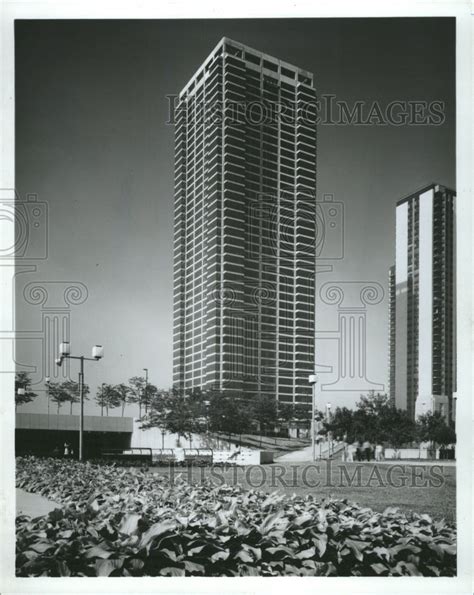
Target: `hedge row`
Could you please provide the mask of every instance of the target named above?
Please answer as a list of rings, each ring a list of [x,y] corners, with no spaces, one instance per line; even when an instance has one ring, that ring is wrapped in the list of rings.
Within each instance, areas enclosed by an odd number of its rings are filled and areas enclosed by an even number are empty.
[[[208,482],[193,485],[181,479],[170,485],[165,476],[141,471],[58,460],[17,457],[17,487],[43,495],[64,505],[47,516],[34,519],[24,516],[17,517],[17,576],[24,576],[296,576],[453,576],[456,572],[456,535],[454,527],[443,521],[434,521],[427,515],[407,515],[392,507],[379,514],[344,500],[326,500],[319,502],[312,497],[288,496],[245,490],[238,486],[216,486]]]

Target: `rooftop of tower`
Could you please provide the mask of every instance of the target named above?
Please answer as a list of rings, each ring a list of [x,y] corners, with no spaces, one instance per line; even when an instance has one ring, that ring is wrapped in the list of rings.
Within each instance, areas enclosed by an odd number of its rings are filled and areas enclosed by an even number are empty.
[[[214,48],[188,82],[179,94],[180,99],[184,95],[192,92],[199,86],[200,82],[203,78],[204,73],[217,55],[219,55],[223,48],[230,54],[243,58],[251,66],[257,70],[261,68],[269,75],[278,77],[293,83],[296,82],[312,86],[313,82],[313,74],[310,72],[236,41],[224,36]]]
[[[431,182],[431,183],[424,186],[407,195],[406,195],[401,198],[396,202],[396,207],[408,201],[412,198],[418,196],[423,193],[433,188],[436,192],[445,190],[452,194],[456,195],[456,191],[441,184],[435,182]]]

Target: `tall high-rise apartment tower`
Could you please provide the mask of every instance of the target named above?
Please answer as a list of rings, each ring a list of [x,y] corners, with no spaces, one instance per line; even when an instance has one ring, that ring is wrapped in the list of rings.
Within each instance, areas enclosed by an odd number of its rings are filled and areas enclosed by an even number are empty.
[[[438,184],[432,184],[398,201],[396,208],[396,263],[390,274],[390,391],[397,407],[408,410],[412,417],[431,411],[440,410],[448,419],[452,419],[453,405],[453,396],[456,390],[455,267],[455,192]]]
[[[181,92],[175,109],[175,228],[174,251],[174,385],[185,390],[198,388],[228,391],[250,399],[258,395],[270,395],[281,403],[310,403],[312,398],[307,376],[314,371],[316,188],[316,154],[315,91],[310,73],[224,37]]]

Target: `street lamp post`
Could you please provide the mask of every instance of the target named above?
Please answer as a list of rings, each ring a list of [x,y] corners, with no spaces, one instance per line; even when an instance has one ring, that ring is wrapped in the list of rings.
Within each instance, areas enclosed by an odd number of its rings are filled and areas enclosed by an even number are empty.
[[[67,341],[60,344],[59,351],[59,356],[56,360],[56,365],[61,366],[64,359],[75,359],[80,360],[79,385],[80,405],[79,443],[79,460],[83,461],[83,444],[84,422],[84,361],[99,361],[103,356],[104,351],[102,345],[95,345],[92,349],[92,357],[90,358],[83,356],[73,356],[70,352],[70,345]]]
[[[45,377],[45,382],[47,394],[47,409],[48,417],[49,419],[50,411],[50,388],[49,390],[50,377]]]
[[[143,368],[143,371],[145,371],[145,388],[144,392],[145,408],[145,414],[147,413],[148,405],[147,397],[148,387],[148,370],[147,368]]]
[[[316,425],[315,421],[316,405],[315,400],[316,402],[316,394],[317,374],[312,374],[308,376],[308,380],[312,388],[312,408],[311,431],[312,455],[313,463],[316,459],[316,444],[315,435]]]
[[[25,388],[21,387],[20,386],[17,390],[17,395],[20,397],[25,395],[26,393]],[[15,410],[17,406],[15,403]]]
[[[328,429],[327,437],[328,435],[328,458],[330,458],[331,454],[331,433]],[[328,425],[330,422],[330,417],[331,403],[327,403],[326,406],[327,415],[326,415]]]
[[[206,431],[207,437],[209,434],[209,412],[210,402],[209,400],[205,400],[204,403],[206,414]]]

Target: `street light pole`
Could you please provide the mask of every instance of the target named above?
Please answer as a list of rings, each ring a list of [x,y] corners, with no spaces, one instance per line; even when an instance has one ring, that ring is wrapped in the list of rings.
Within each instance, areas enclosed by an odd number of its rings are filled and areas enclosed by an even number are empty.
[[[25,388],[21,387],[20,386],[17,390],[17,395],[20,397],[25,396],[26,393]],[[15,403],[15,411],[17,408],[17,403]]]
[[[49,377],[45,377],[45,381],[47,396],[47,411],[48,417],[49,419],[50,411],[50,392],[49,385],[50,379]]]
[[[83,461],[83,444],[84,442],[83,438],[84,430],[84,361],[99,361],[103,356],[103,347],[100,345],[95,345],[92,349],[92,358],[88,358],[84,356],[74,356],[70,354],[70,346],[68,342],[64,342],[60,344],[60,356],[56,360],[56,365],[61,366],[64,359],[75,359],[80,360],[79,385],[80,407],[79,434],[79,461]]]
[[[148,370],[147,368],[143,368],[143,369],[145,372],[145,389],[144,393],[145,407],[145,414],[147,413],[148,405],[147,399],[148,375]]]
[[[82,461],[83,459],[83,443],[84,421],[84,392],[83,388],[84,384],[84,358],[82,355],[80,358],[79,386],[80,408],[80,413],[79,436],[79,460]]]
[[[328,458],[332,457],[331,456],[331,433],[328,429],[327,435],[328,441]],[[330,414],[331,407],[331,403],[327,403],[326,407],[327,415],[327,423],[329,424],[331,419]]]
[[[316,426],[315,421],[316,405],[315,400],[316,402],[316,391],[317,375],[313,374],[309,376],[308,380],[311,385],[312,389],[312,406],[311,433],[312,453],[312,457],[313,463],[316,459],[316,443],[315,436]]]

